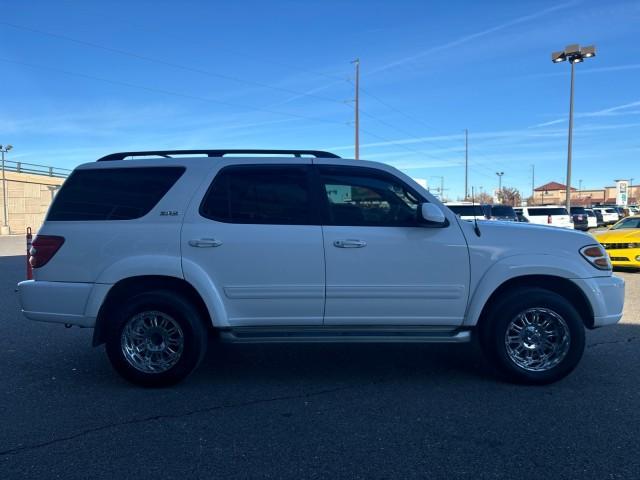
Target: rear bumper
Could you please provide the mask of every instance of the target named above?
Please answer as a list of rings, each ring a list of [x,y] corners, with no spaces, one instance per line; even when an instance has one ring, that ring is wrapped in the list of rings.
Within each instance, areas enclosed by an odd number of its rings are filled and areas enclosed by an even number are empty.
[[[28,280],[18,283],[19,300],[23,315],[30,320],[75,325],[86,327],[93,327],[101,304],[111,285],[87,283],[52,282]]]
[[[579,285],[588,298],[592,307],[594,315],[594,327],[598,327],[617,323],[621,319],[624,304],[625,284],[623,279],[613,275],[609,277],[599,277],[583,279],[574,279],[573,281]]]

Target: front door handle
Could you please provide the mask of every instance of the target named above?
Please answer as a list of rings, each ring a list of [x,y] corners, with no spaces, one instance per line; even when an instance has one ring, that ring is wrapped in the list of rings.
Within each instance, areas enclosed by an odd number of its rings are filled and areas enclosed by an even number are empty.
[[[188,244],[193,247],[206,248],[216,247],[221,246],[223,242],[219,240],[212,238],[202,238],[200,239],[193,239],[188,241]]]
[[[333,242],[333,246],[340,248],[362,248],[366,246],[367,245],[365,241],[353,239],[348,239],[344,240],[337,240]]]

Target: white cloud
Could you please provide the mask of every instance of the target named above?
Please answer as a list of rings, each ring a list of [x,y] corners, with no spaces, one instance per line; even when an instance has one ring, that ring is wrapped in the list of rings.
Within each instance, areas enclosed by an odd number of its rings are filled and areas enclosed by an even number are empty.
[[[411,62],[431,54],[458,46],[507,28],[527,22],[567,8],[573,7],[580,3],[579,1],[570,1],[534,13],[519,17],[493,27],[470,34],[461,37],[446,43],[432,47],[413,55],[396,60],[369,71],[366,75],[370,75],[407,63]]]

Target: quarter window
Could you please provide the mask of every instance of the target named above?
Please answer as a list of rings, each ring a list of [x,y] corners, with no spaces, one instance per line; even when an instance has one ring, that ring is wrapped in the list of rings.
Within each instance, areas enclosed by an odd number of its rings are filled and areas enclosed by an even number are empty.
[[[293,166],[270,165],[266,166],[242,166],[228,167],[220,171],[214,180],[200,207],[201,216],[223,222],[253,224],[319,224],[317,212],[313,206],[309,177],[309,169],[305,166]]]
[[[176,182],[186,170],[182,167],[136,167],[134,168],[107,168],[75,170],[65,182],[55,198],[47,217],[47,221],[104,221],[137,219],[149,213]]]
[[[375,172],[370,173],[363,169],[332,167],[320,167],[320,174],[321,184],[328,208],[326,224],[331,225],[372,226],[417,226],[417,209],[421,201],[417,194],[400,182],[385,175]]]

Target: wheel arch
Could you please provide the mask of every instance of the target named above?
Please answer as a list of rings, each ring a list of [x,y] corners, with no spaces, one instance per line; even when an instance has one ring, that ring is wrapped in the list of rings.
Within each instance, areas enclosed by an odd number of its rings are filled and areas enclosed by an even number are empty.
[[[594,313],[593,308],[587,296],[578,285],[569,279],[559,276],[540,274],[513,277],[500,284],[491,294],[484,304],[477,319],[476,325],[480,326],[486,319],[492,304],[496,302],[504,292],[515,288],[530,287],[542,288],[559,294],[568,299],[576,309],[580,315],[586,327],[590,329],[594,328]]]
[[[213,328],[213,316],[201,295],[194,286],[182,278],[159,275],[143,275],[124,278],[115,283],[109,290],[98,312],[96,319],[92,344],[97,346],[105,342],[108,331],[108,320],[116,307],[129,296],[153,290],[169,290],[180,293],[193,302],[204,320],[207,328]]]

